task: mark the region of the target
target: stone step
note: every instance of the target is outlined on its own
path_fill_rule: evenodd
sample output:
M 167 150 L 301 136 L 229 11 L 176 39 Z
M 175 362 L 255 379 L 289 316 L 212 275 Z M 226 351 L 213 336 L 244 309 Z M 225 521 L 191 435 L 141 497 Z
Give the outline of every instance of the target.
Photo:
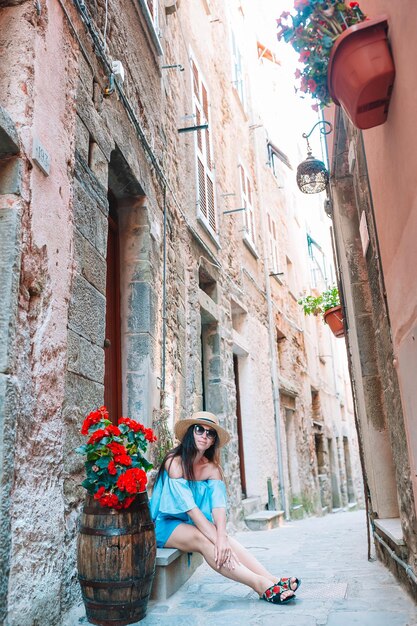
M 250 530 L 269 530 L 283 525 L 284 519 L 284 511 L 272 510 L 260 510 L 249 515 L 244 518 L 246 524 Z
M 151 600 L 164 601 L 179 589 L 191 576 L 203 561 L 202 555 L 195 553 L 185 553 L 177 549 L 165 548 L 158 548 L 156 559 L 156 570 L 151 592 Z
M 290 513 L 291 520 L 292 519 L 298 520 L 300 519 L 304 519 L 305 515 L 305 511 L 303 506 L 304 505 L 300 504 L 299 505 L 295 505 L 291 508 Z
M 354 511 L 358 510 L 358 506 L 357 502 L 349 502 L 347 507 L 348 511 Z
M 245 517 L 255 512 L 256 511 L 261 509 L 261 500 L 260 496 L 252 496 L 246 498 L 242 500 L 242 505 L 244 516 Z

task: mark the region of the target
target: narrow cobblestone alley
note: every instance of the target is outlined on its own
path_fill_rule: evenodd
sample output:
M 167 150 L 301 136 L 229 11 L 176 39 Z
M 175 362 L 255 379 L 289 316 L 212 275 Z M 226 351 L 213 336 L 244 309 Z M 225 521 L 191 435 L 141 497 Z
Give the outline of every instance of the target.
M 176 624 L 183 626 L 239 626 L 385 626 L 417 626 L 417 607 L 410 596 L 402 589 L 393 576 L 379 561 L 368 562 L 365 511 L 339 513 L 319 518 L 309 518 L 301 521 L 289 522 L 283 527 L 272 531 L 239 533 L 237 537 L 245 545 L 250 548 L 269 569 L 283 576 L 289 574 L 302 577 L 302 584 L 295 603 L 284 606 L 272 606 L 257 599 L 256 594 L 237 584 L 220 577 L 204 564 L 182 588 L 167 601 L 149 606 L 148 616 L 140 622 L 141 626 L 161 626 Z

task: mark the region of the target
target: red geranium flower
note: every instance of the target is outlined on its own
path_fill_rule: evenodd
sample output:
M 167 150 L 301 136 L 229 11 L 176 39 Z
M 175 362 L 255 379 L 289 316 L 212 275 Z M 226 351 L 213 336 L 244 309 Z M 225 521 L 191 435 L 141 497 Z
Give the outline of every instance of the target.
M 115 463 L 121 464 L 122 465 L 129 466 L 132 464 L 132 460 L 130 456 L 126 454 L 122 454 L 120 455 L 116 455 L 114 458 Z
M 144 429 L 145 439 L 151 443 L 155 442 L 157 441 L 157 437 L 154 434 L 152 429 L 151 428 L 146 428 L 145 431 Z
M 104 486 L 101 486 L 97 491 L 94 496 L 94 499 L 99 500 L 103 495 L 105 491 L 105 490 Z
M 135 496 L 128 496 L 123 502 L 123 508 L 125 508 L 125 509 L 129 507 L 131 503 L 135 500 Z
M 123 445 L 116 442 L 112 442 L 108 444 L 107 443 L 107 448 L 109 448 L 113 454 L 118 455 L 123 455 L 127 454 L 127 450 L 126 449 Z
M 122 491 L 126 491 L 131 494 L 135 494 L 145 490 L 147 481 L 147 477 L 145 472 L 141 469 L 135 468 L 129 469 L 124 473 L 120 475 L 117 481 L 117 487 Z
M 114 475 L 117 473 L 117 469 L 114 460 L 111 460 L 108 465 L 107 469 L 110 475 Z
M 121 508 L 121 506 L 118 498 L 117 495 L 111 493 L 107 493 L 101 497 L 99 501 L 102 506 L 107 506 L 113 508 Z
M 106 436 L 106 433 L 104 429 L 98 429 L 92 434 L 87 443 L 91 445 L 92 444 L 96 443 Z
M 121 435 L 121 432 L 119 428 L 118 427 L 111 424 L 112 425 L 108 425 L 105 430 L 106 432 L 106 434 L 118 436 Z

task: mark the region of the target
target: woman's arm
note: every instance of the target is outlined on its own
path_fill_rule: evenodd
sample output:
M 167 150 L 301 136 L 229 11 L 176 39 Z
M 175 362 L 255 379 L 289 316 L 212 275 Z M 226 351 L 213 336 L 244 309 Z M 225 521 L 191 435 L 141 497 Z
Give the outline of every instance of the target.
M 218 507 L 219 508 L 213 508 L 212 513 L 213 518 L 216 529 L 215 556 L 216 563 L 219 569 L 223 565 L 230 569 L 234 569 L 236 564 L 239 562 L 235 554 L 231 548 L 226 530 L 226 509 Z

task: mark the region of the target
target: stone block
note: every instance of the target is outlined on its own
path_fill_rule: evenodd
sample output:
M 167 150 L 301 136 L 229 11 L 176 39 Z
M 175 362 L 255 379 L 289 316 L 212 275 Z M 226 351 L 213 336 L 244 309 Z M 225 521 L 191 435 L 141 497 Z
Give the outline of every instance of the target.
M 197 553 L 184 553 L 177 549 L 157 548 L 156 570 L 151 592 L 151 600 L 164 601 L 176 592 L 192 575 L 198 567 L 202 564 L 203 560 L 202 556 Z
M 126 378 L 127 390 L 127 415 L 132 418 L 147 423 L 148 417 L 148 396 L 147 391 L 149 378 L 147 370 L 143 373 L 129 373 Z
M 125 342 L 127 359 L 127 369 L 132 372 L 138 372 L 142 370 L 145 363 L 146 370 L 151 362 L 152 365 L 155 355 L 156 347 L 154 338 L 148 333 L 140 333 L 138 334 L 126 336 Z
M 74 280 L 72 296 L 69 308 L 69 319 L 68 324 L 70 329 L 98 346 L 104 346 L 105 322 L 105 312 L 106 302 L 104 297 L 80 275 L 76 275 Z
M 249 515 L 244 518 L 246 524 L 250 530 L 268 530 L 282 526 L 284 521 L 284 511 L 272 510 L 265 510 L 256 512 Z
M 228 391 L 225 385 L 221 383 L 217 382 L 209 381 L 209 383 L 207 386 L 207 397 L 208 405 L 207 409 L 217 415 L 222 414 L 229 414 L 229 396 Z
M 75 175 L 84 187 L 89 195 L 95 200 L 102 211 L 107 216 L 108 212 L 107 185 L 105 188 L 97 179 L 97 178 L 91 170 L 87 162 L 78 151 L 75 151 Z
M 127 262 L 127 271 L 131 277 L 132 282 L 152 282 L 154 277 L 154 271 L 151 263 L 147 260 L 133 260 Z
M 14 157 L 10 157 L 5 159 L 0 159 L 0 195 L 11 194 L 21 195 L 22 164 L 21 159 Z
M 82 119 L 76 114 L 75 137 L 75 145 L 76 149 L 86 162 L 88 161 L 88 157 L 90 136 L 89 132 Z
M 290 515 L 291 519 L 295 519 L 300 520 L 298 519 L 303 519 L 306 515 L 304 508 L 302 504 L 298 504 L 300 505 L 296 505 L 291 508 Z
M 222 360 L 219 356 L 215 356 L 209 360 L 209 374 L 210 378 L 212 378 L 219 379 L 221 375 L 222 369 Z
M 81 376 L 72 372 L 67 372 L 66 376 L 65 397 L 63 405 L 63 409 L 67 406 L 74 407 L 74 411 L 77 416 L 81 416 L 80 423 L 72 424 L 70 427 L 78 433 L 82 423 L 82 418 L 95 408 L 103 404 L 104 392 L 104 385 L 84 378 Z
M 83 122 L 89 133 L 98 145 L 109 162 L 111 153 L 114 148 L 114 144 L 113 140 L 101 118 L 100 114 L 96 110 L 92 98 L 92 94 L 88 93 L 84 83 L 79 80 L 77 96 L 77 113 Z
M 67 365 L 68 371 L 78 374 L 88 379 L 93 380 L 99 383 L 103 383 L 104 379 L 104 349 L 91 343 L 79 335 L 69 330 L 68 335 L 68 360 Z
M 97 143 L 94 142 L 89 145 L 89 164 L 90 168 L 97 179 L 102 186 L 107 189 L 108 181 L 108 161 Z
M 10 497 L 14 475 L 14 454 L 16 407 L 17 401 L 17 383 L 9 376 L 0 373 L 0 485 L 1 497 L 0 520 L 0 624 L 6 618 L 2 609 L 5 605 L 8 591 L 8 576 L 10 560 L 11 535 L 10 530 L 10 514 L 11 506 Z
M 17 309 L 17 300 L 20 262 L 20 251 L 18 243 L 18 234 L 20 227 L 20 216 L 18 210 L 12 207 L 8 208 L 0 207 L 0 372 L 7 372 L 9 365 L 8 357 L 10 332 Z
M 108 224 L 106 215 L 104 215 L 96 198 L 89 194 L 86 187 L 78 180 L 74 178 L 74 220 L 76 227 L 80 232 L 97 250 L 101 254 L 103 258 L 106 258 L 107 250 L 107 242 Z
M 247 516 L 251 514 L 260 509 L 261 505 L 261 500 L 259 496 L 255 496 L 253 497 L 249 497 L 242 500 L 242 507 L 244 516 Z
M 106 290 L 106 276 L 107 268 L 105 259 L 97 250 L 79 231 L 75 231 L 75 257 L 78 272 L 92 285 L 101 293 L 105 296 Z
M 357 326 L 358 342 L 360 346 L 360 350 L 359 354 L 360 358 L 363 377 L 375 376 L 378 374 L 377 359 L 377 353 L 375 339 L 375 329 L 373 323 L 372 317 L 369 315 L 361 317 L 358 321 Z
M 155 315 L 156 295 L 150 284 L 145 282 L 130 283 L 129 289 L 128 304 L 128 330 L 133 333 L 146 332 L 153 333 L 155 326 Z
M 0 105 L 0 158 L 6 156 L 18 154 L 20 150 L 19 145 L 19 140 L 17 132 L 11 117 L 6 110 Z

